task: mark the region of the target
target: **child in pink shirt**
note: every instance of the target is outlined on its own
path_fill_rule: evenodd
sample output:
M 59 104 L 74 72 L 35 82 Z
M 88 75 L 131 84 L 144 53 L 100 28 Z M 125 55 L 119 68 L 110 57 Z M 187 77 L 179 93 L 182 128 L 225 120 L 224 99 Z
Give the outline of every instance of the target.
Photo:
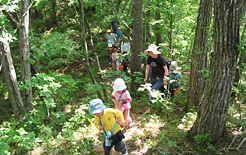
M 114 83 L 113 89 L 114 89 L 113 93 L 112 94 L 112 101 L 114 102 L 115 106 L 115 108 L 120 110 L 123 114 L 125 122 L 128 126 L 129 128 L 132 124 L 132 118 L 130 116 L 130 110 L 131 106 L 130 103 L 132 99 L 130 95 L 130 94 L 126 88 L 126 86 L 124 80 L 120 78 L 117 78 Z
M 117 49 L 115 48 L 113 49 L 112 58 L 112 62 L 113 60 L 112 67 L 114 69 L 116 69 L 116 59 L 118 56 Z

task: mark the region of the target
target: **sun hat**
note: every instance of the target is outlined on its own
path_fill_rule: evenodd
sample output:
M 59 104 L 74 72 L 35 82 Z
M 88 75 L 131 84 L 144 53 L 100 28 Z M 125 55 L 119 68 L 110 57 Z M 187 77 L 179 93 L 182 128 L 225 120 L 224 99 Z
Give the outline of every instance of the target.
M 151 44 L 148 46 L 148 50 L 147 48 L 144 53 L 148 54 L 149 50 L 150 51 L 154 52 L 152 53 L 156 55 L 161 54 L 161 52 L 157 50 L 157 46 L 155 44 Z
M 175 71 L 177 68 L 177 62 L 176 61 L 172 61 L 169 68 L 170 71 Z
M 126 89 L 127 88 L 123 79 L 119 78 L 117 78 L 114 83 L 113 89 L 116 91 L 122 91 Z
M 105 108 L 106 110 L 106 107 L 103 103 L 101 99 L 92 99 L 94 100 L 90 101 L 90 111 L 89 109 L 90 114 L 101 113 Z
M 108 28 L 107 32 L 111 32 L 110 28 L 109 30 Z

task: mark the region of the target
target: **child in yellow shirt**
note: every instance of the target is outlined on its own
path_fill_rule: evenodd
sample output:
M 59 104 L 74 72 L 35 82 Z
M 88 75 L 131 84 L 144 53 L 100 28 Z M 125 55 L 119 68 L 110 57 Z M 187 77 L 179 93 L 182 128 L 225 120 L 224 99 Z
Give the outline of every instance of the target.
M 122 155 L 127 155 L 127 151 L 126 146 L 123 140 L 124 136 L 122 132 L 122 128 L 124 128 L 125 124 L 123 115 L 120 110 L 110 108 L 106 108 L 101 99 L 95 99 L 90 102 L 90 111 L 89 109 L 90 114 L 96 115 L 95 116 L 95 125 L 99 130 L 104 132 L 105 138 L 104 143 L 103 141 L 104 155 L 108 155 L 112 154 L 110 152 L 113 146 L 115 146 L 115 150 L 122 153 Z M 106 140 L 106 136 L 108 136 L 110 140 L 110 145 Z M 109 131 L 110 135 L 107 134 Z

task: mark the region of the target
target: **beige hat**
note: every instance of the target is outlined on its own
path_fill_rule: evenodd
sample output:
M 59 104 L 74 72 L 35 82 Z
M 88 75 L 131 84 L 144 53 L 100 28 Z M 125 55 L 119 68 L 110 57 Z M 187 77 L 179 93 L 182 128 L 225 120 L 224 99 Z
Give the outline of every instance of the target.
M 169 68 L 170 71 L 175 71 L 177 68 L 177 62 L 176 61 L 172 61 Z
M 144 53 L 148 54 L 149 51 L 152 51 L 153 53 L 153 54 L 157 55 L 162 53 L 156 49 L 158 48 L 155 44 L 151 44 L 147 47 L 149 48 L 145 50 Z

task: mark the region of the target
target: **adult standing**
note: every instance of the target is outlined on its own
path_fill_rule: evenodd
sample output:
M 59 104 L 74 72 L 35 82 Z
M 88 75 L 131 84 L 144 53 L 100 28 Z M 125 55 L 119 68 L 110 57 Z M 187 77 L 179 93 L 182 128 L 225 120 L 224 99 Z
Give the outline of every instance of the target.
M 147 83 L 149 71 L 151 66 L 150 84 L 151 83 L 152 85 L 151 91 L 157 90 L 164 85 L 167 85 L 166 78 L 168 74 L 168 68 L 167 68 L 165 59 L 161 56 L 161 52 L 157 50 L 157 46 L 153 44 L 152 44 L 150 45 L 149 45 L 147 50 L 145 50 L 145 53 L 149 55 L 147 59 L 147 63 L 146 67 L 145 76 L 144 82 Z M 150 93 L 149 102 L 149 103 L 151 107 L 153 97 L 152 96 Z
M 115 35 L 118 29 L 119 23 L 117 19 L 118 18 L 114 18 L 114 19 L 111 23 L 111 28 L 113 31 L 114 34 L 115 32 Z
M 130 49 L 130 44 L 125 36 L 123 43 L 122 41 L 121 46 L 121 53 L 124 55 L 123 60 L 123 70 L 125 73 L 125 75 L 128 75 L 128 68 L 127 70 L 128 63 L 129 59 L 128 61 L 128 56 Z

